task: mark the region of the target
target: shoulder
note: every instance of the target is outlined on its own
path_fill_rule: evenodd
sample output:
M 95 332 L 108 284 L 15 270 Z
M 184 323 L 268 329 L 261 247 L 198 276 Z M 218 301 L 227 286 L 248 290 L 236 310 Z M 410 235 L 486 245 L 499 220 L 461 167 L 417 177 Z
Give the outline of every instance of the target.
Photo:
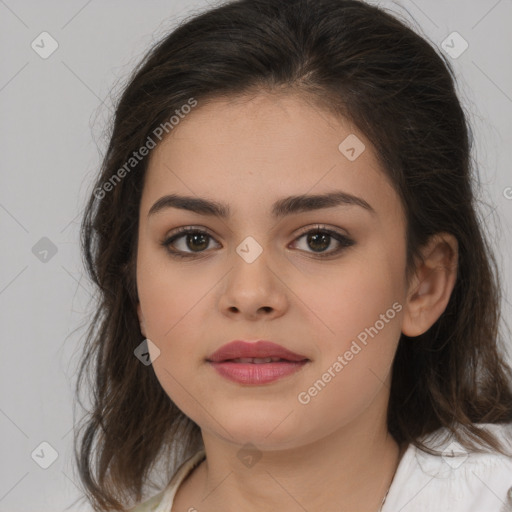
M 202 448 L 182 463 L 175 472 L 168 485 L 162 491 L 145 501 L 128 510 L 128 512 L 171 512 L 172 505 L 177 491 L 181 484 L 189 474 L 205 457 L 205 452 Z
M 439 455 L 430 454 L 411 445 L 404 454 L 392 484 L 385 505 L 383 512 L 398 510 L 405 512 L 425 512 L 433 510 L 440 512 L 512 512 L 512 456 L 503 455 L 497 452 L 470 452 L 456 442 L 450 432 L 444 428 L 422 439 L 428 447 L 436 451 Z M 502 442 L 505 449 L 512 454 L 512 424 L 499 425 L 489 424 L 480 424 L 478 426 L 496 435 Z

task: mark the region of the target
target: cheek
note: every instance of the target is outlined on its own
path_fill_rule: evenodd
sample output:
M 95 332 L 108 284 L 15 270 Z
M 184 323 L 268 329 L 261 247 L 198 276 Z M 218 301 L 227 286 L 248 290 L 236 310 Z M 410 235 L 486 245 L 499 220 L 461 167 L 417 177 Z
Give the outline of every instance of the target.
M 361 260 L 332 273 L 329 280 L 325 280 L 322 286 L 310 284 L 303 296 L 307 298 L 306 303 L 311 310 L 317 312 L 323 326 L 321 335 L 316 337 L 319 354 L 318 372 L 323 372 L 331 368 L 331 373 L 322 378 L 322 373 L 315 376 L 323 381 L 329 381 L 328 387 L 332 389 L 331 393 L 339 393 L 338 397 L 342 402 L 349 403 L 356 400 L 372 397 L 382 385 L 389 372 L 401 331 L 401 312 L 403 308 L 397 286 L 393 283 L 394 275 L 383 258 L 375 261 Z
M 346 340 L 350 340 L 367 327 L 372 326 L 401 297 L 397 292 L 399 288 L 394 283 L 394 274 L 383 262 L 358 259 L 344 265 L 342 264 L 336 269 L 332 269 L 325 278 L 305 279 L 299 287 L 301 291 L 300 297 L 311 312 L 316 312 L 315 321 L 323 326 L 323 333 L 332 339 L 339 340 L 341 348 Z M 389 316 L 396 317 L 396 311 L 392 310 Z
M 316 307 L 324 312 L 323 320 L 334 333 L 330 332 L 328 336 L 318 336 L 316 340 L 320 355 L 313 373 L 301 389 L 302 395 L 296 397 L 311 417 L 327 417 L 326 410 L 332 411 L 332 424 L 343 424 L 360 415 L 372 404 L 378 394 L 383 400 L 388 390 L 391 367 L 400 335 L 400 319 L 401 304 L 393 298 L 385 279 L 357 278 L 348 278 L 336 289 L 332 288 L 330 293 L 336 293 L 336 299 L 325 302 L 325 307 L 319 302 Z
M 155 257 L 148 258 L 142 252 L 138 260 L 137 273 L 137 284 L 141 308 L 144 315 L 146 336 L 159 348 L 157 357 L 152 356 L 152 366 L 156 376 L 165 392 L 181 410 L 188 410 L 191 406 L 189 385 L 185 385 L 190 379 L 190 365 L 195 365 L 193 357 L 201 358 L 201 348 L 195 341 L 194 333 L 198 324 L 194 316 L 194 307 L 206 293 L 205 284 L 200 282 L 192 273 L 182 273 L 174 271 L 169 263 L 160 261 Z M 201 391 L 200 387 L 192 393 L 199 398 Z
M 164 254 L 157 254 L 147 255 L 141 250 L 137 266 L 137 283 L 138 293 L 148 332 L 148 337 L 165 342 L 173 333 L 177 329 L 184 328 L 193 318 L 196 307 L 205 296 L 213 285 L 205 276 L 193 271 L 192 267 L 179 270 L 177 264 Z

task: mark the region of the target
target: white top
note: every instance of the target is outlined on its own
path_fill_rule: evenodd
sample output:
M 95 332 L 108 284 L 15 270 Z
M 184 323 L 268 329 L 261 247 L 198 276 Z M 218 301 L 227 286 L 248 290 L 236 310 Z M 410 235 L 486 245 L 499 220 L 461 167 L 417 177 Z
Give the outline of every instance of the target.
M 438 434 L 444 434 L 447 430 L 441 429 L 425 438 L 428 446 L 443 452 L 443 456 L 432 455 L 420 450 L 413 445 L 409 445 L 400 461 L 381 512 L 512 512 L 512 458 L 496 453 L 467 453 L 451 436 L 441 444 L 442 439 L 438 439 Z M 171 512 L 175 495 L 180 485 L 188 475 L 205 457 L 205 451 L 201 449 L 183 463 L 177 470 L 166 488 L 157 495 L 133 508 L 129 512 Z M 508 442 L 505 447 L 512 451 L 512 424 L 506 425 L 480 424 Z

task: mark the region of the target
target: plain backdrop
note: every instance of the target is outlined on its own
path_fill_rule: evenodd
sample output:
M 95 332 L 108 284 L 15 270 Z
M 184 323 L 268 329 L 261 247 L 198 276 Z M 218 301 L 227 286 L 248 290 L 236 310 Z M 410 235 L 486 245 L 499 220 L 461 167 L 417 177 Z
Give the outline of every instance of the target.
M 77 359 L 84 330 L 76 330 L 92 313 L 88 305 L 91 288 L 84 274 L 78 243 L 79 218 L 106 145 L 104 133 L 112 111 L 112 103 L 133 67 L 150 46 L 185 16 L 214 4 L 204 1 L 58 0 L 0 0 L 0 138 L 1 148 L 0 217 L 2 248 L 0 270 L 1 351 L 0 424 L 1 441 L 0 512 L 91 510 L 85 501 L 72 504 L 80 495 L 72 455 L 74 389 Z M 495 247 L 502 273 L 504 296 L 502 315 L 510 325 L 511 314 L 509 295 L 512 271 L 510 259 L 512 214 L 512 71 L 511 0 L 405 0 L 393 2 L 370 2 L 389 8 L 442 51 L 446 39 L 458 54 L 468 44 L 466 51 L 450 58 L 458 77 L 458 91 L 471 122 L 482 187 L 476 191 L 482 202 L 481 214 Z

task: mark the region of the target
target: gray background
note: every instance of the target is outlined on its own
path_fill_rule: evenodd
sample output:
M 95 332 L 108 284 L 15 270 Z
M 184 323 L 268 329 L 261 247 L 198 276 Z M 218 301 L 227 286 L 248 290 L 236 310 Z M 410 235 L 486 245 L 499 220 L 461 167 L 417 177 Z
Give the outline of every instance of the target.
M 0 0 L 1 73 L 0 78 L 0 137 L 1 145 L 0 220 L 2 239 L 0 274 L 0 298 L 2 355 L 0 409 L 1 455 L 0 482 L 0 511 L 63 511 L 80 495 L 72 460 L 73 396 L 77 360 L 84 330 L 76 330 L 91 315 L 90 286 L 84 276 L 78 243 L 78 229 L 83 206 L 106 145 L 103 133 L 112 110 L 112 99 L 119 92 L 130 71 L 153 42 L 162 37 L 182 16 L 209 6 L 205 1 L 45 1 Z M 405 0 L 398 2 L 370 2 L 389 8 L 438 47 L 455 30 L 469 43 L 468 49 L 457 58 L 450 58 L 457 73 L 459 95 L 470 116 L 476 144 L 474 156 L 479 165 L 482 187 L 476 192 L 483 203 L 481 213 L 490 232 L 502 272 L 504 292 L 503 315 L 510 325 L 511 311 L 508 288 L 512 280 L 510 257 L 512 214 L 512 71 L 511 0 Z M 58 49 L 44 60 L 30 45 L 45 30 L 58 42 Z M 46 470 L 34 461 L 49 458 L 50 450 L 42 442 L 49 443 L 59 456 Z M 91 510 L 87 505 L 75 503 L 69 510 Z

